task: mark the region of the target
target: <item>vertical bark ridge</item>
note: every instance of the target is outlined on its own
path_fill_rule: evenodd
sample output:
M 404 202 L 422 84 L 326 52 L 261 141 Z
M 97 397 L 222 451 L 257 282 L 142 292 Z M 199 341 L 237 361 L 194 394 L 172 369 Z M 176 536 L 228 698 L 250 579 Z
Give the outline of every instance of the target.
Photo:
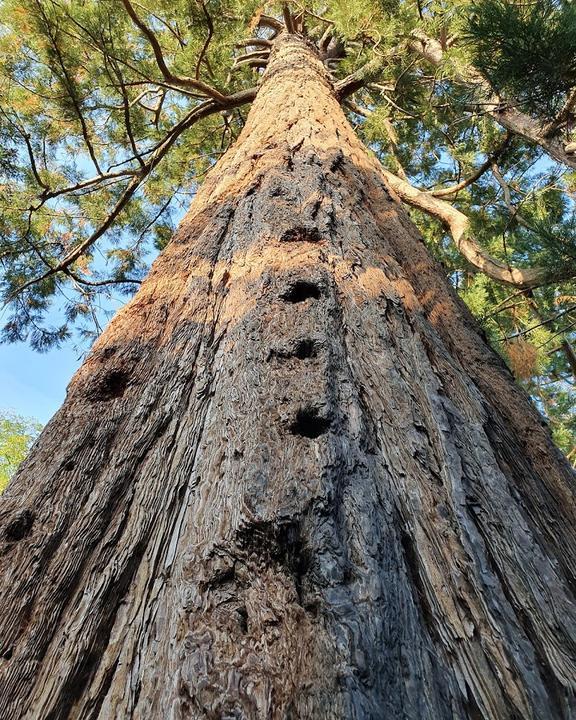
M 0 504 L 1 557 L 4 576 L 0 618 L 0 716 L 13 718 L 249 718 L 562 719 L 574 716 L 575 639 L 574 572 L 575 565 L 574 478 L 531 405 L 485 342 L 385 183 L 377 167 L 344 118 L 322 64 L 304 39 L 280 35 L 242 136 L 208 176 L 182 225 L 134 299 L 115 317 L 72 382 L 64 406 L 51 422 Z

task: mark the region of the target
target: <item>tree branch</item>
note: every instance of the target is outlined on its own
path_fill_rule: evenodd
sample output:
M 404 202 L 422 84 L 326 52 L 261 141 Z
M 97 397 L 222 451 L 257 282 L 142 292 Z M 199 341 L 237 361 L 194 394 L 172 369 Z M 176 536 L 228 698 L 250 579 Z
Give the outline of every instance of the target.
M 552 272 L 545 268 L 514 268 L 492 257 L 471 237 L 468 217 L 447 202 L 435 197 L 430 193 L 419 190 L 404 180 L 383 168 L 381 169 L 388 184 L 401 200 L 442 222 L 448 229 L 458 250 L 468 262 L 491 278 L 499 282 L 521 288 L 533 288 L 561 281 L 576 276 L 576 268 L 567 268 L 560 272 Z
M 207 22 L 208 28 L 208 35 L 199 55 L 198 60 L 196 66 L 195 74 L 195 78 L 198 82 L 199 79 L 201 64 L 203 60 L 213 36 L 214 30 L 212 19 L 209 13 L 203 0 L 201 0 L 201 5 Z
M 137 147 L 133 132 L 131 119 L 130 102 L 122 74 L 115 61 L 114 60 L 111 64 L 121 91 L 125 127 L 127 136 L 134 156 L 142 168 L 145 165 Z
M 564 105 L 556 117 L 551 122 L 544 126 L 542 132 L 545 138 L 551 137 L 565 124 L 576 107 L 576 88 L 573 88 L 569 94 Z
M 263 14 L 259 14 L 257 25 L 260 27 L 268 27 L 280 33 L 284 28 L 284 24 L 273 17 Z
M 288 3 L 284 3 L 282 9 L 285 27 L 287 32 L 291 34 L 295 33 L 294 21 Z
M 74 108 L 80 124 L 82 133 L 88 152 L 97 172 L 101 174 L 101 170 L 90 137 L 88 130 L 77 95 L 76 89 L 67 69 L 55 35 L 50 24 L 50 22 L 40 1 L 36 0 L 36 5 L 43 20 L 45 28 L 62 73 L 62 78 L 59 78 L 63 83 Z
M 513 134 L 508 131 L 503 141 L 472 174 L 460 182 L 454 185 L 445 188 L 441 188 L 430 191 L 433 196 L 439 198 L 448 197 L 456 194 L 461 190 L 472 184 L 488 171 L 496 160 L 500 158 L 505 151 L 509 146 Z
M 572 168 L 576 168 L 576 157 L 567 152 L 562 142 L 558 138 L 546 136 L 547 126 L 517 109 L 511 102 L 503 101 L 496 92 L 487 79 L 472 67 L 467 67 L 464 71 L 460 72 L 458 78 L 461 82 L 474 85 L 487 96 L 487 104 L 485 110 L 499 124 L 508 130 L 543 148 L 552 158 Z M 409 47 L 434 66 L 438 66 L 444 61 L 444 50 L 440 42 L 428 36 L 420 30 L 414 30 Z
M 377 56 L 360 68 L 335 84 L 335 92 L 338 99 L 341 102 L 358 90 L 380 77 L 385 68 L 389 63 L 389 57 L 381 57 Z
M 251 37 L 236 43 L 236 48 L 249 47 L 256 47 L 271 48 L 273 44 L 272 41 L 262 38 Z
M 37 183 L 41 187 L 45 190 L 49 190 L 49 186 L 43 181 L 39 173 L 32 146 L 30 140 L 30 135 L 22 128 L 8 115 L 4 109 L 0 107 L 0 111 L 13 128 L 14 128 L 24 141 L 26 146 L 32 172 Z
M 122 0 L 124 6 L 128 14 L 134 23 L 147 38 L 152 48 L 156 61 L 156 63 L 166 81 L 175 86 L 195 89 L 223 105 L 226 105 L 226 96 L 214 88 L 199 80 L 185 76 L 184 77 L 175 75 L 171 72 L 166 63 L 164 58 L 162 49 L 158 40 L 155 35 L 139 17 L 135 11 L 130 0 Z
M 196 107 L 171 129 L 162 142 L 125 188 L 120 197 L 102 224 L 89 236 L 71 251 L 56 265 L 40 276 L 29 280 L 11 294 L 7 301 L 12 300 L 29 287 L 67 269 L 77 260 L 109 229 L 136 192 L 144 180 L 157 165 L 184 131 L 200 120 L 213 114 L 221 111 L 222 107 L 218 101 L 211 99 Z M 227 107 L 231 108 L 240 106 L 254 99 L 257 89 L 252 88 L 227 97 Z

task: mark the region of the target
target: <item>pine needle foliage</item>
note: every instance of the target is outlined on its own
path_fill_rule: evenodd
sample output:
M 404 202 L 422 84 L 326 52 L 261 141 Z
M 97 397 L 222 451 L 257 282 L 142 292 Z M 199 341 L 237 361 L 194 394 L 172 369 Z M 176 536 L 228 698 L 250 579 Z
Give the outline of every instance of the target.
M 552 117 L 562 103 L 566 94 L 576 83 L 576 5 L 573 1 L 541 0 L 534 2 L 517 2 L 513 0 L 476 0 L 469 11 L 469 38 L 472 43 L 474 63 L 490 80 L 498 90 L 515 98 L 531 110 Z

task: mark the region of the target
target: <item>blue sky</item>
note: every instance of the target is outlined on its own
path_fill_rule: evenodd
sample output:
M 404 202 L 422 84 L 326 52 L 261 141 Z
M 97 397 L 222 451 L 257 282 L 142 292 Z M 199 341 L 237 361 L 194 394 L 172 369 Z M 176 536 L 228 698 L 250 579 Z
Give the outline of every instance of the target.
M 46 352 L 39 353 L 24 343 L 0 344 L 0 410 L 10 410 L 19 415 L 35 419 L 45 424 L 59 408 L 64 401 L 67 385 L 89 351 L 90 345 L 89 341 L 83 342 L 77 335 L 59 348 L 56 347 Z M 99 318 L 103 329 L 113 313 L 117 311 L 129 298 L 113 296 L 100 300 Z M 63 318 L 56 302 L 56 307 L 49 310 L 46 317 L 48 325 L 59 326 Z M 0 327 L 5 321 L 5 312 L 0 306 Z
M 33 351 L 28 345 L 22 344 L 7 345 L 0 346 L 0 409 L 10 409 L 21 415 L 34 418 L 45 424 L 60 406 L 64 399 L 67 385 L 82 359 L 79 351 L 75 351 L 70 345 L 41 354 Z

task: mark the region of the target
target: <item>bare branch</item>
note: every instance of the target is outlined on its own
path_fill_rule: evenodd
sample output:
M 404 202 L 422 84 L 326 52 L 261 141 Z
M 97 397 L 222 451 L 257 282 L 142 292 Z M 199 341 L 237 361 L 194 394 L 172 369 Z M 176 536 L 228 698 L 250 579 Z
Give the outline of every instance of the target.
M 259 14 L 258 21 L 257 25 L 261 27 L 268 27 L 278 32 L 284 31 L 284 24 L 276 19 L 270 16 L 263 14 Z
M 110 285 L 133 284 L 141 285 L 142 281 L 135 278 L 130 278 L 116 279 L 112 278 L 104 280 L 92 281 L 82 278 L 77 275 L 69 268 L 64 271 L 66 275 L 72 278 L 76 283 L 90 287 L 100 287 Z
M 288 3 L 284 3 L 282 9 L 285 27 L 287 32 L 291 34 L 295 34 L 294 20 L 290 9 Z
M 236 43 L 236 48 L 247 47 L 257 47 L 272 48 L 273 42 L 267 39 L 261 38 L 251 37 Z
M 572 374 L 575 379 L 576 377 L 576 353 L 574 349 L 570 343 L 566 339 L 562 339 L 561 346 L 567 361 L 571 369 Z
M 241 66 L 248 65 L 254 67 L 266 67 L 270 53 L 268 50 L 261 50 L 245 54 L 236 58 L 231 68 L 231 72 Z
M 258 68 L 263 68 L 267 66 L 268 62 L 267 58 L 243 58 L 235 61 L 230 70 L 231 73 L 240 67 L 244 66 L 248 66 Z

